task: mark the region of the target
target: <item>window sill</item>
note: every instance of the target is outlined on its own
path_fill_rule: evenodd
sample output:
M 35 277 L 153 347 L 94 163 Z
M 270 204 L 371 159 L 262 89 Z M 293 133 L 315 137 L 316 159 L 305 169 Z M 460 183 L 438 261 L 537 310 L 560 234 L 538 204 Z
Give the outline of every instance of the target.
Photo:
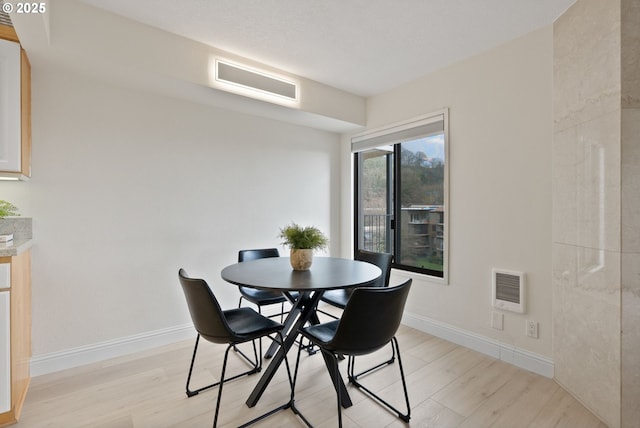
M 400 277 L 406 279 L 413 279 L 425 282 L 428 282 L 439 285 L 449 285 L 448 278 L 440 278 L 425 274 L 414 272 L 393 268 L 392 271 L 392 275 Z

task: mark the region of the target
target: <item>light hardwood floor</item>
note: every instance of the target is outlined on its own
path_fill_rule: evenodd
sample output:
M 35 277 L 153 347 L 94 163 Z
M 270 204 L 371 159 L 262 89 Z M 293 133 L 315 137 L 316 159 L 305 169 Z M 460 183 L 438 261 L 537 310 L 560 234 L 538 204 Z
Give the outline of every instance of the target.
M 526 428 L 607 428 L 601 422 L 553 381 L 476 352 L 403 326 L 398 333 L 411 404 L 411 422 L 407 425 L 353 387 L 348 387 L 354 405 L 342 413 L 345 427 L 434 427 L 481 428 L 485 427 Z M 185 381 L 194 341 L 186 341 L 141 353 L 34 378 L 17 428 L 44 427 L 76 428 L 211 427 L 217 391 L 213 389 L 188 399 L 184 393 Z M 336 398 L 320 354 L 310 356 L 303 353 L 296 394 L 296 406 L 317 427 L 337 427 Z M 288 400 L 289 390 L 283 365 L 256 407 L 250 409 L 244 404 L 259 375 L 244 377 L 224 385 L 219 426 L 236 426 Z M 363 378 L 363 382 L 403 409 L 402 390 L 397 363 Z M 195 383 L 211 381 L 219 375 L 225 346 L 202 342 L 194 379 Z M 287 409 L 253 426 L 260 427 L 303 427 L 302 422 Z M 377 355 L 359 358 L 357 367 L 364 368 L 375 359 L 380 360 L 390 352 L 388 347 Z M 245 367 L 231 352 L 229 373 Z M 294 348 L 290 355 L 292 369 L 296 353 Z M 343 376 L 347 361 L 341 363 Z

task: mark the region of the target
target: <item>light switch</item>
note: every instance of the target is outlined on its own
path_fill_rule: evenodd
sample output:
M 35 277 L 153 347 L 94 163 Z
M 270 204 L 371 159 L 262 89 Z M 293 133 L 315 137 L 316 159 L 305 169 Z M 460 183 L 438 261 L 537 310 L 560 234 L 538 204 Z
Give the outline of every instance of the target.
M 491 324 L 492 328 L 499 330 L 503 330 L 503 320 L 504 316 L 502 313 L 496 312 L 492 312 L 492 319 Z

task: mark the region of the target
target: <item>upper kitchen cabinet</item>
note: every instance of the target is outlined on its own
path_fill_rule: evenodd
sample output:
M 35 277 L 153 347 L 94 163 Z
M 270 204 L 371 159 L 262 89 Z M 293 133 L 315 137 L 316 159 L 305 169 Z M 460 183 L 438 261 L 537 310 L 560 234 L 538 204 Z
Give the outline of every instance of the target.
M 31 175 L 31 97 L 30 64 L 26 54 L 19 44 L 17 36 L 12 27 L 0 25 L 0 178 L 25 179 Z

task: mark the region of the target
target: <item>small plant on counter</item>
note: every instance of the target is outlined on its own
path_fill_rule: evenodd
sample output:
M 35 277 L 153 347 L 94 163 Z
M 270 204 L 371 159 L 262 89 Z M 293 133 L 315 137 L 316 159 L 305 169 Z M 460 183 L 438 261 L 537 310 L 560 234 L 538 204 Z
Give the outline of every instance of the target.
M 6 201 L 2 200 L 0 200 L 0 219 L 10 216 L 19 216 L 18 209 L 12 204 Z

